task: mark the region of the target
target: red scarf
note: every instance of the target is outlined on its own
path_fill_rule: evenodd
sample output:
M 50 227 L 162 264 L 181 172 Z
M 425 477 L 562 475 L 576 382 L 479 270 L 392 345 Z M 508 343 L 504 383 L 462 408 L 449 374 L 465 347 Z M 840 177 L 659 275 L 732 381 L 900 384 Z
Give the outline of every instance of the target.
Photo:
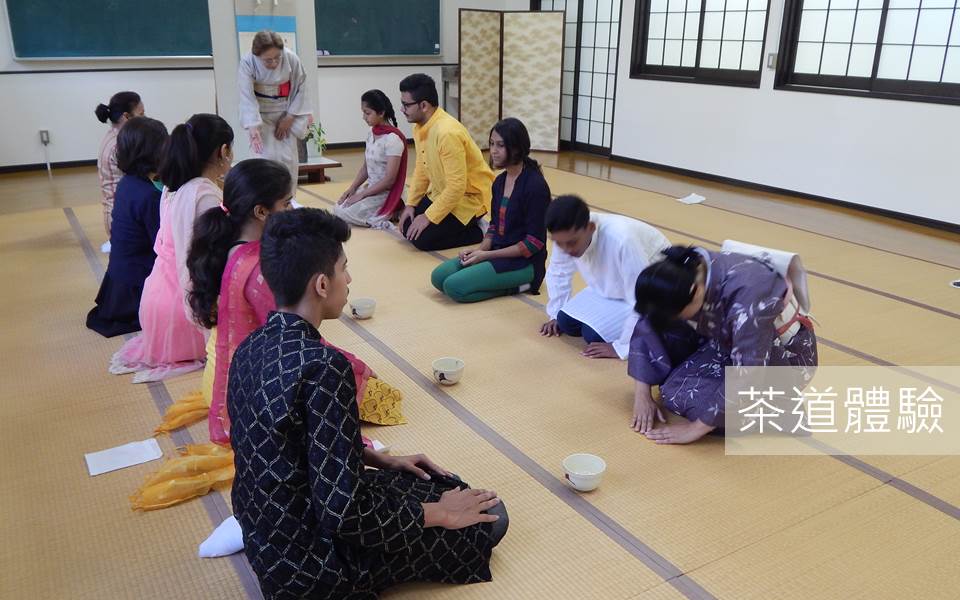
M 402 131 L 395 127 L 385 124 L 380 124 L 372 128 L 373 134 L 377 136 L 392 133 L 397 135 L 403 143 L 404 151 L 400 158 L 400 165 L 396 177 L 382 208 L 377 212 L 378 216 L 391 215 L 399 211 L 402 204 L 402 196 L 407 170 L 407 141 Z

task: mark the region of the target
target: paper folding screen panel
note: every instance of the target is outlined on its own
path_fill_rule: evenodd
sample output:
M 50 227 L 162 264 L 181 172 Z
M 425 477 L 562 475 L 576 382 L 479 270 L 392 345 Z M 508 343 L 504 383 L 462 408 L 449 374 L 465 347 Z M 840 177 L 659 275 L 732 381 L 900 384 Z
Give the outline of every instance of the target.
M 476 143 L 483 149 L 488 148 L 488 134 L 491 127 L 499 120 L 501 80 L 500 76 L 502 20 L 500 11 L 489 11 L 460 10 L 460 110 L 459 119 L 470 133 Z
M 563 47 L 563 12 L 545 12 L 513 13 L 505 12 L 504 17 L 502 57 L 501 118 L 515 117 L 523 121 L 529 133 L 532 149 L 558 151 Z
M 501 118 L 512 117 L 520 119 L 528 129 L 533 150 L 557 151 L 559 146 L 560 104 L 564 25 L 562 12 L 521 12 L 483 11 L 460 9 L 460 119 L 480 148 L 487 149 L 490 128 Z

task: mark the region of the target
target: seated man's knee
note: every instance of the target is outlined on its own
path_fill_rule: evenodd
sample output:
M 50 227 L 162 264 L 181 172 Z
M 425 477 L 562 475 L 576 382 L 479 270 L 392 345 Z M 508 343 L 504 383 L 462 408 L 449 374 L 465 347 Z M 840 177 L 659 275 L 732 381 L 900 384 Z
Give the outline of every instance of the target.
M 603 343 L 606 341 L 597 332 L 590 327 L 586 325 L 582 325 L 581 330 L 581 334 L 583 338 L 586 343 Z
M 580 337 L 582 334 L 582 324 L 577 320 L 571 317 L 561 310 L 556 317 L 557 325 L 562 334 L 574 337 Z
M 417 239 L 411 241 L 415 248 L 422 251 L 427 251 L 434 250 L 435 241 L 433 238 L 432 232 L 429 231 L 432 225 L 428 225 L 420 234 Z
M 491 546 L 497 546 L 506 533 L 509 525 L 509 517 L 502 498 L 497 505 L 486 512 L 489 514 L 495 515 L 499 518 L 491 524 Z

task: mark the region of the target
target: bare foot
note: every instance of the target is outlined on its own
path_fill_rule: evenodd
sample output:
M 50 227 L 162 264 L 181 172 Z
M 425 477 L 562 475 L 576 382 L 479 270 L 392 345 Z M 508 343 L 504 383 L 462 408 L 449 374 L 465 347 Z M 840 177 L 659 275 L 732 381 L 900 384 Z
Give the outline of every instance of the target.
M 685 444 L 693 442 L 699 439 L 714 429 L 716 427 L 709 426 L 698 420 L 692 422 L 684 418 L 680 418 L 675 422 L 663 425 L 659 424 L 653 429 L 649 431 L 645 434 L 647 438 L 654 441 L 658 444 Z

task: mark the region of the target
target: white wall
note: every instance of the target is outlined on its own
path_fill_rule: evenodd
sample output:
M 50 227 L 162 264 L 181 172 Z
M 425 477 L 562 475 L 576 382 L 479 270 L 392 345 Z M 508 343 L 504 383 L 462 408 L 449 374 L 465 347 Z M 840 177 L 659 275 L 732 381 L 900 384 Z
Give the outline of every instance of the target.
M 148 115 L 161 120 L 170 128 L 196 112 L 216 112 L 218 100 L 225 115 L 235 113 L 236 109 L 227 109 L 225 88 L 218 94 L 211 59 L 174 59 L 67 61 L 16 61 L 13 56 L 5 3 L 0 0 L 0 72 L 61 70 L 208 67 L 204 70 L 136 71 L 104 71 L 61 73 L 0 73 L 0 112 L 3 116 L 3 134 L 0 138 L 0 167 L 38 163 L 44 160 L 38 134 L 40 128 L 51 131 L 50 160 L 56 162 L 95 159 L 99 142 L 106 128 L 96 120 L 93 110 L 98 103 L 107 101 L 113 93 L 126 89 L 137 91 L 143 97 Z M 478 8 L 502 10 L 525 10 L 530 6 L 528 0 L 442 0 L 442 54 L 438 57 L 379 57 L 322 59 L 325 68 L 317 69 L 318 104 L 317 115 L 327 130 L 329 143 L 360 142 L 366 138 L 366 128 L 359 117 L 359 97 L 367 89 L 378 87 L 389 95 L 399 110 L 398 81 L 411 72 L 426 72 L 435 78 L 440 86 L 440 65 L 458 61 L 458 17 L 460 8 Z M 234 32 L 232 12 L 215 5 L 211 15 L 214 43 L 231 43 L 222 31 Z
M 412 130 L 401 113 L 399 81 L 411 73 L 420 72 L 431 75 L 441 90 L 441 67 L 437 65 L 411 67 L 407 66 L 345 67 L 320 68 L 318 77 L 320 94 L 319 106 L 316 113 L 317 118 L 323 125 L 329 143 L 357 142 L 365 140 L 370 128 L 361 120 L 360 97 L 365 91 L 376 88 L 382 90 L 390 98 L 395 110 L 400 128 L 409 136 Z
M 623 7 L 612 154 L 811 194 L 952 223 L 960 222 L 960 106 L 773 90 L 774 71 L 764 68 L 760 89 L 634 79 L 629 78 L 634 21 L 635 2 L 624 0 Z M 771 0 L 765 55 L 778 50 L 784 0 Z
M 147 115 L 163 121 L 169 130 L 195 112 L 215 112 L 212 70 L 198 71 L 155 71 L 0 75 L 0 112 L 3 116 L 3 134 L 0 143 L 0 166 L 40 163 L 44 161 L 43 148 L 39 141 L 39 129 L 50 130 L 51 142 L 49 148 L 51 162 L 73 161 L 97 158 L 98 144 L 109 126 L 99 123 L 94 114 L 94 108 L 101 102 L 106 103 L 114 92 L 129 89 L 137 91 L 143 98 Z

